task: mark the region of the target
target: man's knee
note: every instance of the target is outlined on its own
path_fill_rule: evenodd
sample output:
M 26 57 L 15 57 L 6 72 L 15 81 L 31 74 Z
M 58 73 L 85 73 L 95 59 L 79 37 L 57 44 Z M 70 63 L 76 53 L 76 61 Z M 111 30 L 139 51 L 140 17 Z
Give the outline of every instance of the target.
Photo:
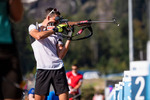
M 59 95 L 59 100 L 69 100 L 68 96 L 68 92 L 60 94 Z

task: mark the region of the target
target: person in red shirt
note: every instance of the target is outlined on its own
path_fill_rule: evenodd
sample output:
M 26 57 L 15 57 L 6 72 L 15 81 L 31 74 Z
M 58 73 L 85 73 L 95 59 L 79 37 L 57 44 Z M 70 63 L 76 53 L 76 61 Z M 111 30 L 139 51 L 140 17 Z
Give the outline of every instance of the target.
M 81 93 L 80 88 L 82 84 L 83 80 L 83 75 L 79 73 L 78 73 L 77 69 L 78 71 L 78 66 L 76 65 L 72 65 L 72 71 L 67 72 L 66 74 L 68 81 L 69 89 L 70 89 L 69 93 L 69 97 L 70 99 L 68 100 L 80 100 L 81 96 Z

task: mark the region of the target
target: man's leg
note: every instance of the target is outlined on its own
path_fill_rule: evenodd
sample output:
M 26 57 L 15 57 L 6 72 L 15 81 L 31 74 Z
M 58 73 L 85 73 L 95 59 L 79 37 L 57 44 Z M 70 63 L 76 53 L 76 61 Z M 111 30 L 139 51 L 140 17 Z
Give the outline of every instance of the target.
M 68 95 L 68 91 L 69 91 L 67 80 L 65 70 L 63 66 L 62 68 L 58 70 L 54 70 L 53 73 L 53 79 L 52 84 L 54 88 L 56 95 L 60 96 L 59 97 L 59 100 L 69 100 L 68 97 L 69 99 Z
M 35 100 L 45 100 L 45 96 L 37 95 L 35 93 Z
M 49 94 L 50 83 L 51 75 L 50 77 L 51 73 L 50 75 L 50 70 L 46 70 L 38 69 L 36 73 L 36 77 L 35 88 L 35 100 L 44 100 L 45 98 L 45 96 Z
M 63 93 L 59 95 L 59 100 L 69 100 L 68 96 L 68 92 L 64 93 Z

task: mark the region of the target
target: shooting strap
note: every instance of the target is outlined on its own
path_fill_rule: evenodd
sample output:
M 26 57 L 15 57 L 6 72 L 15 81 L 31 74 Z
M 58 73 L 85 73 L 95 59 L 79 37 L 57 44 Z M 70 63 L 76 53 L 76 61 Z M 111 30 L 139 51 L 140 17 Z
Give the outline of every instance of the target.
M 75 38 L 72 38 L 72 41 L 76 41 L 86 39 L 92 36 L 93 35 L 93 31 L 91 26 L 87 26 L 83 27 L 75 36 L 72 37 L 78 36 L 79 35 L 86 29 L 88 29 L 89 33 L 89 34 L 83 37 L 74 39 Z

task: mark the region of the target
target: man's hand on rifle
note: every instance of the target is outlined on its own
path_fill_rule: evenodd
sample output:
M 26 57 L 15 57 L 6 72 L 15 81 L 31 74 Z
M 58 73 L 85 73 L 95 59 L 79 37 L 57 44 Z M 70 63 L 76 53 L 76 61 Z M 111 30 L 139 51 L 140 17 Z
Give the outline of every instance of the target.
M 65 31 L 66 31 L 68 35 L 67 39 L 70 40 L 72 40 L 72 36 L 73 32 L 71 29 L 69 31 L 68 26 L 67 24 L 60 24 L 54 28 L 53 29 L 54 32 L 58 32 L 63 33 Z
M 68 40 L 72 40 L 72 36 L 73 32 L 74 31 L 70 30 L 68 32 L 68 37 L 67 38 Z
M 60 33 L 64 32 L 64 30 L 69 26 L 65 24 L 60 24 L 54 28 L 53 29 L 54 32 L 60 32 Z

